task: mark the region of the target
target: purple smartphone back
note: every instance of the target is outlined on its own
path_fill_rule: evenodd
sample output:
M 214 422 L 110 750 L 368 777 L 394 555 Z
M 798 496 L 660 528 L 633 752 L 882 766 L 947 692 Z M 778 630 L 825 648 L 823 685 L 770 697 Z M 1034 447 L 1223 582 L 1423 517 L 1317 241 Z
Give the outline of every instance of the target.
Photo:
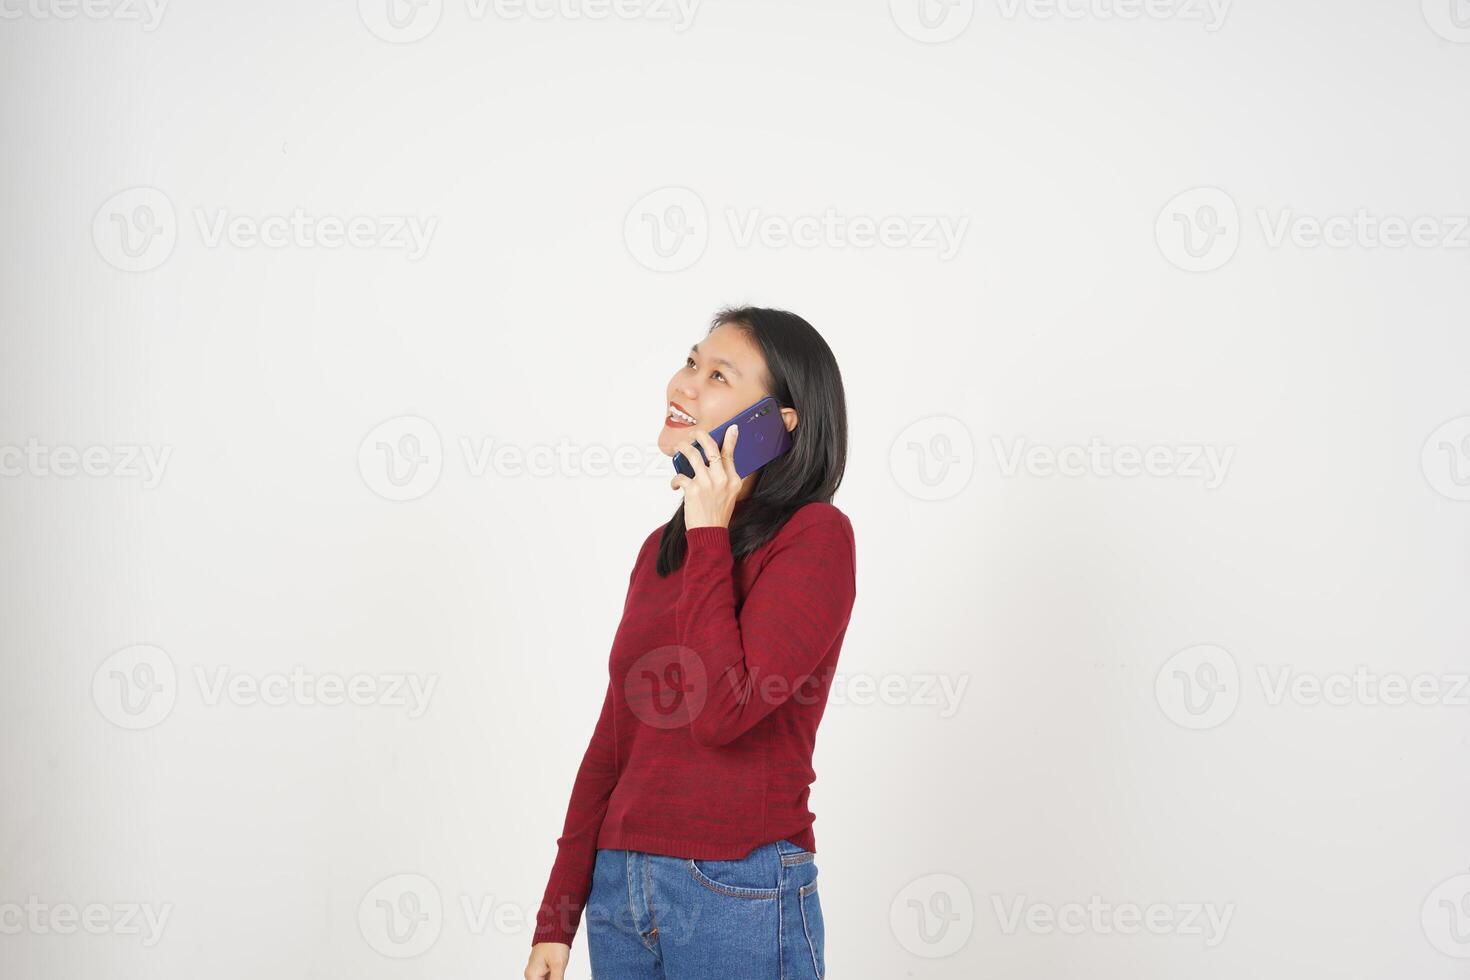
M 725 432 L 731 424 L 738 424 L 739 430 L 734 457 L 736 473 L 743 478 L 792 448 L 792 441 L 780 413 L 778 404 L 773 397 L 768 396 L 710 431 L 710 435 L 717 445 L 722 445 Z M 676 452 L 672 463 L 677 471 L 692 478 L 694 474 L 693 468 L 680 452 Z M 696 442 L 695 447 L 707 463 L 703 449 Z

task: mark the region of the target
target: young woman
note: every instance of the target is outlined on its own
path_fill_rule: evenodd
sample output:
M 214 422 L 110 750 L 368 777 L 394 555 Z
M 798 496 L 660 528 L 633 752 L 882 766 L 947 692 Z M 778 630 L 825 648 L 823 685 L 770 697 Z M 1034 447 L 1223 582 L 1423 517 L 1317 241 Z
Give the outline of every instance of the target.
M 820 980 L 825 973 L 823 920 L 817 886 L 812 812 L 807 807 L 814 742 L 855 597 L 855 540 L 848 517 L 831 503 L 845 468 L 847 427 L 843 385 L 832 351 L 809 323 L 790 312 L 750 307 L 721 311 L 668 384 L 659 446 L 666 455 L 683 454 L 696 473 L 670 480 L 684 498 L 670 521 L 647 535 L 632 570 L 623 613 L 609 656 L 609 682 L 599 718 L 576 777 L 557 854 L 534 930 L 526 980 L 561 980 L 579 922 L 585 920 L 591 969 L 597 980 Z M 736 475 L 731 455 L 741 436 L 733 426 L 718 447 L 707 432 L 768 395 L 776 398 L 792 449 L 743 479 Z

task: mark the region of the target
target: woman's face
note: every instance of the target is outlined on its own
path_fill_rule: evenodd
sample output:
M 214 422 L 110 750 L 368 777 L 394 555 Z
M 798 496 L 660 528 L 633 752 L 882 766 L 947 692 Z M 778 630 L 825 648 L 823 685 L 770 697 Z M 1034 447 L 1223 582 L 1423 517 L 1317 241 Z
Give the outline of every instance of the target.
M 685 364 L 673 376 L 668 384 L 664 409 L 665 418 L 658 442 L 660 450 L 671 458 L 682 441 L 693 441 L 693 433 L 696 428 L 707 433 L 770 393 L 765 386 L 766 364 L 758 346 L 737 326 L 722 324 L 709 333 L 689 351 Z M 786 408 L 781 411 L 789 431 L 796 423 L 795 409 Z M 695 419 L 693 424 L 675 412 L 675 408 Z

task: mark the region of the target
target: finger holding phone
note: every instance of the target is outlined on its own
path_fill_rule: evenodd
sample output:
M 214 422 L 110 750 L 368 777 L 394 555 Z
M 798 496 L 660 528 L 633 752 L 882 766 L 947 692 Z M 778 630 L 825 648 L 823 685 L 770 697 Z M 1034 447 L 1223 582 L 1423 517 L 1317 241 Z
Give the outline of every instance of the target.
M 702 429 L 693 430 L 691 439 L 678 444 L 675 454 L 682 454 L 693 468 L 693 478 L 679 472 L 671 481 L 671 488 L 684 492 L 684 516 L 686 529 L 711 526 L 727 527 L 746 480 L 737 474 L 734 459 L 735 448 L 738 441 L 738 426 L 731 423 L 724 433 L 723 445 L 717 445 L 712 437 Z M 704 455 L 695 449 L 696 441 L 704 451 Z M 705 463 L 706 455 L 711 462 Z

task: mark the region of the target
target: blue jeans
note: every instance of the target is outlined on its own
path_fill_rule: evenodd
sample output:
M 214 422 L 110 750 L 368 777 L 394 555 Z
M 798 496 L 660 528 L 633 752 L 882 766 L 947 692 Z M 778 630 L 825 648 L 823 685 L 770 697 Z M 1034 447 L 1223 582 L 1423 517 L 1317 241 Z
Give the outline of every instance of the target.
M 693 860 L 626 850 L 598 849 L 592 887 L 582 914 L 593 980 L 823 980 L 825 973 L 823 924 L 814 854 L 783 839 L 758 847 L 739 860 Z

